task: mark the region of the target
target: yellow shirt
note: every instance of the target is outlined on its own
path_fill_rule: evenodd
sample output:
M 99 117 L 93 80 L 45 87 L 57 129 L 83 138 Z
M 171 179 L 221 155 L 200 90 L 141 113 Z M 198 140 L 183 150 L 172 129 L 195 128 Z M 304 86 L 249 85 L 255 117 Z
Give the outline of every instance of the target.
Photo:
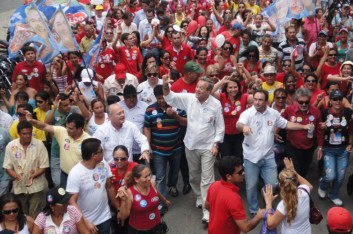
M 87 53 L 95 39 L 94 40 L 93 35 L 91 38 L 87 38 L 85 35 L 81 40 L 79 47 L 80 47 L 80 51 L 83 53 Z
M 45 118 L 46 112 L 42 110 L 37 107 L 38 108 L 34 109 L 35 114 L 36 113 L 37 120 L 43 122 L 45 121 Z M 52 109 L 55 107 L 52 105 L 51 108 Z
M 37 139 L 41 141 L 46 141 L 46 137 L 45 132 L 34 127 L 33 128 L 32 136 Z M 19 123 L 19 121 L 17 121 L 13 123 L 9 131 L 10 135 L 11 135 L 12 139 L 16 139 L 20 137 L 19 136 L 17 130 L 17 126 Z
M 262 89 L 267 91 L 269 92 L 269 96 L 268 101 L 270 103 L 272 103 L 274 97 L 274 93 L 276 89 L 281 88 L 283 88 L 283 83 L 276 81 L 275 81 L 273 85 L 269 85 L 265 82 L 262 83 Z
M 24 186 L 29 182 L 29 177 L 41 168 L 49 168 L 49 160 L 47 151 L 43 143 L 39 140 L 32 137 L 31 142 L 26 151 L 24 151 L 23 147 L 20 143 L 20 139 L 16 139 L 12 141 L 6 146 L 6 150 L 5 155 L 3 166 L 6 169 L 10 169 L 14 170 L 18 174 L 22 174 L 22 180 L 20 181 L 14 180 L 13 183 L 14 194 L 22 194 L 20 193 L 30 194 L 42 191 L 44 190 L 45 178 L 45 173 L 33 179 L 33 184 L 28 187 Z
M 54 130 L 54 136 L 56 139 L 59 145 L 60 151 L 60 166 L 61 170 L 67 174 L 69 174 L 70 170 L 80 161 L 82 160 L 81 147 L 82 141 L 86 139 L 91 137 L 88 133 L 84 132 L 83 133 L 81 137 L 76 140 L 75 140 L 67 134 L 67 132 L 66 128 L 59 126 L 53 126 Z
M 258 5 L 250 6 L 250 5 L 246 8 L 252 11 L 253 15 L 256 15 L 261 13 L 261 9 Z

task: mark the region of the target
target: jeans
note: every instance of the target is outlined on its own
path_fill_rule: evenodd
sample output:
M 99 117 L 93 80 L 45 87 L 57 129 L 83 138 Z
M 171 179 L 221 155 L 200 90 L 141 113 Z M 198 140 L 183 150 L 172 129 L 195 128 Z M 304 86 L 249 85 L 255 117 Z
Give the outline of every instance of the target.
M 244 158 L 244 165 L 246 185 L 246 192 L 247 198 L 249 205 L 249 209 L 250 213 L 257 213 L 258 209 L 259 209 L 258 205 L 257 194 L 257 187 L 259 176 L 260 174 L 266 185 L 267 184 L 271 184 L 274 191 L 278 185 L 276 164 L 274 158 L 267 159 L 262 159 L 256 163 L 252 163 L 252 162 Z
M 328 196 L 331 200 L 339 198 L 339 190 L 343 182 L 348 162 L 348 158 L 350 153 L 346 151 L 346 146 L 337 148 L 335 147 L 324 147 L 324 160 L 325 176 L 321 180 L 319 185 L 322 190 L 327 190 L 332 182 L 331 190 Z
M 95 226 L 98 228 L 98 234 L 110 234 L 110 219 L 107 220 L 102 223 L 98 225 Z
M 10 192 L 9 189 L 9 185 L 11 180 L 9 179 L 7 180 L 0 180 L 0 196 L 2 195 Z
M 60 159 L 59 157 L 55 157 L 51 156 L 51 160 L 50 165 L 51 175 L 54 186 L 56 187 L 60 185 L 61 174 L 60 163 Z
M 226 134 L 225 134 L 224 138 L 224 142 L 220 144 L 220 149 L 221 155 L 222 157 L 227 156 L 235 156 L 243 161 L 243 150 L 242 145 L 244 138 L 243 132 L 239 134 L 230 135 Z
M 168 162 L 169 162 L 169 166 L 170 168 L 168 178 L 168 187 L 174 186 L 175 187 L 177 183 L 178 177 L 179 167 L 180 169 L 181 150 L 175 152 L 170 156 L 162 156 L 155 154 L 153 156 L 154 169 L 156 176 L 156 178 L 157 188 L 164 197 L 166 197 L 167 193 L 166 173 L 167 163 Z

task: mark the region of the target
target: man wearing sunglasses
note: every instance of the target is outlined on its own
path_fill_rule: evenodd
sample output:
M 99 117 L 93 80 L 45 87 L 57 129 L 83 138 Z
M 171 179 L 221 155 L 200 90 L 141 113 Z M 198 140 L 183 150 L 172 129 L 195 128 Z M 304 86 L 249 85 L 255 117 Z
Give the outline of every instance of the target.
M 268 99 L 268 92 L 265 90 L 256 90 L 254 93 L 254 105 L 250 108 L 246 110 L 241 114 L 236 126 L 239 131 L 244 133 L 245 136 L 243 144 L 243 150 L 247 198 L 249 205 L 249 209 L 251 216 L 255 216 L 259 209 L 257 198 L 257 187 L 259 176 L 260 174 L 266 184 L 271 184 L 273 188 L 276 188 L 278 184 L 277 175 L 277 166 L 274 157 L 273 145 L 274 143 L 274 128 L 280 128 L 288 130 L 309 130 L 310 126 L 309 124 L 303 125 L 289 121 L 280 116 L 280 113 L 271 108 L 267 107 L 266 103 Z
M 241 234 L 240 232 L 246 233 L 255 228 L 258 223 L 262 220 L 265 210 L 261 209 L 257 212 L 256 216 L 249 220 L 247 219 L 241 198 L 239 195 L 239 184 L 244 181 L 244 169 L 241 160 L 233 156 L 224 156 L 219 163 L 218 168 L 222 180 L 212 183 L 207 192 L 207 196 L 205 204 L 205 208 L 210 211 L 210 220 L 208 228 L 208 234 L 223 233 Z
M 320 125 L 321 119 L 321 114 L 319 110 L 315 107 L 310 105 L 311 93 L 307 88 L 301 88 L 296 91 L 296 95 L 295 93 L 297 103 L 289 106 L 282 112 L 281 116 L 290 122 L 297 123 L 302 125 L 313 124 L 314 129 L 313 135 L 317 137 L 309 138 L 306 130 L 300 131 L 287 131 L 287 140 L 285 150 L 286 157 L 291 158 L 293 162 L 296 171 L 303 177 L 305 177 L 309 170 L 310 164 L 311 164 L 314 152 L 318 144 L 319 148 L 317 157 L 319 160 L 322 156 L 322 148 L 324 143 L 323 139 L 323 132 Z M 275 133 L 275 138 L 277 142 L 283 143 L 282 138 Z

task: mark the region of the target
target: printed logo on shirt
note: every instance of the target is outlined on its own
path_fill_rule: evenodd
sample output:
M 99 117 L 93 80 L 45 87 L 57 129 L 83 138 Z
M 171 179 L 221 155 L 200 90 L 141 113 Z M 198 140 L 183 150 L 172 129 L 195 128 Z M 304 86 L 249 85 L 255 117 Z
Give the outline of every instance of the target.
M 63 230 L 64 233 L 70 233 L 71 231 L 71 227 L 69 226 L 65 226 Z
M 143 208 L 147 206 L 147 201 L 145 200 L 141 200 L 140 202 L 140 206 Z
M 268 123 L 268 126 L 272 126 L 273 124 L 274 123 L 270 120 L 266 123 Z
M 151 201 L 151 202 L 155 202 L 158 201 L 158 197 L 156 196 L 152 198 Z
M 56 234 L 55 228 L 49 228 L 47 232 L 49 233 L 47 234 Z
M 141 195 L 140 194 L 136 194 L 134 199 L 138 202 L 141 200 Z
M 291 116 L 290 119 L 291 122 L 296 122 L 296 117 L 295 116 Z
M 310 121 L 314 121 L 315 117 L 312 115 L 310 115 L 309 118 Z
M 300 117 L 297 117 L 297 122 L 300 123 L 302 122 L 302 117 L 298 116 Z
M 64 147 L 65 150 L 69 150 L 70 149 L 70 145 L 69 144 L 65 144 Z
M 26 69 L 22 69 L 21 72 L 23 73 L 27 73 L 29 71 Z
M 66 138 L 65 141 L 65 142 L 70 143 L 70 140 Z
M 150 221 L 151 220 L 155 219 L 155 215 L 156 217 L 155 213 L 151 213 L 149 216 Z
M 101 188 L 101 184 L 98 182 L 97 181 L 94 185 L 94 189 L 100 189 Z
M 94 181 L 95 181 L 99 180 L 99 176 L 96 172 L 94 175 L 93 173 L 93 177 L 92 175 Z
M 15 154 L 15 158 L 20 159 L 21 157 L 21 153 L 20 152 L 16 152 Z
M 157 110 L 153 110 L 152 113 L 152 115 L 157 115 L 158 111 L 157 113 Z

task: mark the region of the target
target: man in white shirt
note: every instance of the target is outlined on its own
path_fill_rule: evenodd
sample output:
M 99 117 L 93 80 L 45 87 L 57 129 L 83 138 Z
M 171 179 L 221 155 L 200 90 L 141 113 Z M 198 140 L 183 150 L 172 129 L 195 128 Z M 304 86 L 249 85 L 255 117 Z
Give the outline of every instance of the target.
M 137 31 L 137 25 L 134 23 L 133 22 L 134 17 L 132 13 L 128 11 L 126 11 L 125 13 L 124 11 L 123 18 L 122 16 L 123 21 L 120 26 L 121 26 L 122 32 L 123 33 L 132 33 L 133 31 Z M 116 36 L 117 32 L 116 28 L 115 31 L 114 35 Z
M 83 141 L 81 150 L 82 152 L 82 161 L 81 161 L 73 167 L 69 174 L 66 191 L 74 195 L 70 199 L 69 204 L 74 206 L 82 212 L 85 223 L 88 228 L 90 233 L 94 233 L 103 234 L 110 233 L 110 223 L 111 215 L 108 200 L 108 196 L 113 206 L 118 208 L 118 202 L 115 197 L 116 191 L 111 181 L 112 174 L 109 166 L 103 159 L 103 149 L 99 140 L 94 138 L 90 138 Z
M 246 185 L 246 192 L 251 216 L 255 216 L 259 209 L 257 198 L 257 190 L 258 178 L 260 174 L 266 184 L 271 184 L 275 191 L 278 184 L 277 175 L 277 166 L 274 157 L 273 147 L 274 141 L 274 131 L 275 127 L 290 130 L 308 130 L 310 125 L 301 125 L 288 121 L 281 117 L 279 112 L 271 108 L 266 106 L 268 98 L 268 92 L 265 90 L 256 90 L 254 94 L 254 105 L 242 113 L 237 123 L 237 129 L 245 134 L 243 145 L 244 164 Z
M 112 75 L 107 78 L 104 83 L 103 88 L 105 96 L 107 97 L 111 95 L 117 95 L 118 93 L 122 93 L 125 86 L 128 85 L 132 85 L 135 87 L 137 87 L 139 83 L 138 84 L 138 79 L 133 75 L 131 74 L 126 72 L 126 67 L 123 63 L 119 63 L 114 67 L 115 74 Z M 123 99 L 123 98 L 122 94 L 118 95 L 121 100 Z
M 7 113 L 6 113 L 1 110 L 0 111 L 0 127 L 5 128 L 7 130 L 9 130 L 11 127 L 13 123 L 14 122 L 12 117 Z
M 149 9 L 150 1 L 148 0 L 142 0 L 141 3 L 141 7 L 142 9 L 136 12 L 133 23 L 135 23 L 139 28 L 139 23 L 145 19 L 146 19 L 146 14 L 148 7 Z
M 141 155 L 139 159 L 145 159 L 149 163 L 149 152 L 150 148 L 146 136 L 143 135 L 135 124 L 129 121 L 125 121 L 125 114 L 123 109 L 120 105 L 116 104 L 109 105 L 109 117 L 110 121 L 103 124 L 95 133 L 92 137 L 99 139 L 104 150 L 104 159 L 109 163 L 113 162 L 113 149 L 118 145 L 123 145 L 127 147 L 129 154 L 129 161 L 133 161 L 132 153 L 132 149 L 134 141 L 135 140 L 141 149 Z
M 137 99 L 137 95 L 136 88 L 132 85 L 126 85 L 124 88 L 124 92 L 123 94 L 124 100 L 120 101 L 118 104 L 123 108 L 125 115 L 126 120 L 130 121 L 136 125 L 142 134 L 143 132 L 145 113 L 148 106 L 146 103 Z M 132 149 L 133 158 L 133 162 L 144 163 L 144 160 L 139 160 L 141 153 L 140 155 L 141 150 L 138 144 L 134 141 Z
M 209 79 L 205 77 L 200 78 L 196 88 L 195 94 L 187 93 L 175 93 L 169 90 L 169 85 L 171 78 L 167 75 L 163 75 L 163 93 L 166 102 L 170 105 L 186 111 L 188 116 L 187 121 L 187 131 L 184 139 L 186 155 L 189 167 L 190 175 L 190 184 L 197 197 L 196 206 L 200 208 L 205 203 L 208 188 L 214 181 L 214 164 L 218 151 L 218 144 L 222 143 L 225 129 L 224 120 L 222 114 L 222 107 L 220 102 L 210 95 L 213 88 L 213 82 Z M 203 215 L 202 222 L 208 223 L 209 219 L 209 212 L 203 207 Z

